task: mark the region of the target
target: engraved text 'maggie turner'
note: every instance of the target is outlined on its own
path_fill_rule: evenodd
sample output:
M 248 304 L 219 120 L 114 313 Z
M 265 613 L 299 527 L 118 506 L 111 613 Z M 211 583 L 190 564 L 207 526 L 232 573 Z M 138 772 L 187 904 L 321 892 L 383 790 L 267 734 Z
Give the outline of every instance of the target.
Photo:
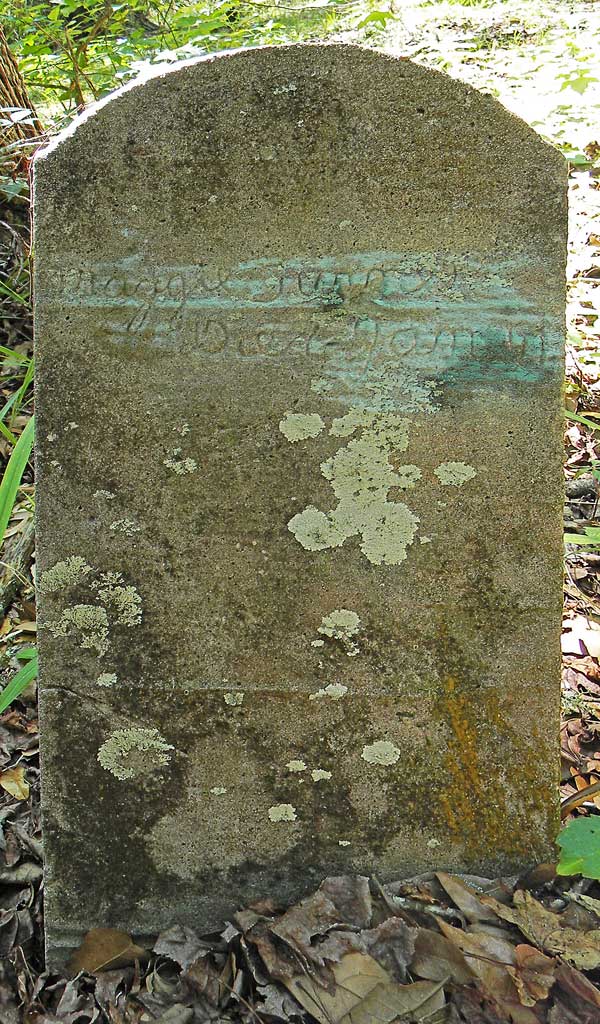
M 240 358 L 318 357 L 335 377 L 349 373 L 358 379 L 396 366 L 410 373 L 434 376 L 449 372 L 457 379 L 473 379 L 493 368 L 500 379 L 536 379 L 550 368 L 560 353 L 560 337 L 506 279 L 515 271 L 514 259 L 491 266 L 471 256 L 447 256 L 382 253 L 357 253 L 311 259 L 251 260 L 226 269 L 206 264 L 152 267 L 135 258 L 59 270 L 53 276 L 54 287 L 63 304 L 85 310 L 103 310 L 104 333 L 112 343 L 134 347 L 145 345 L 213 357 L 225 355 Z M 327 392 L 327 382 L 317 390 Z

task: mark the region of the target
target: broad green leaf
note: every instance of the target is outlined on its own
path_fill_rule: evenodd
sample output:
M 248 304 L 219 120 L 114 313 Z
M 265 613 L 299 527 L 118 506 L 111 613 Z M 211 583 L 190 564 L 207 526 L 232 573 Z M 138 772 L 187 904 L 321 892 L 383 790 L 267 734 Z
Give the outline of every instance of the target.
M 34 431 L 34 417 L 32 416 L 19 438 L 12 452 L 0 484 L 0 545 L 2 544 L 7 526 L 13 509 L 18 488 L 30 455 L 33 443 Z
M 18 670 L 4 689 L 0 694 L 0 714 L 24 691 L 31 681 L 37 677 L 38 669 L 38 661 L 37 652 L 23 667 Z
M 561 849 L 561 856 L 556 870 L 559 875 L 575 875 L 579 874 L 592 879 L 600 879 L 600 816 L 595 815 L 588 817 L 578 817 L 568 823 L 557 838 L 557 842 Z

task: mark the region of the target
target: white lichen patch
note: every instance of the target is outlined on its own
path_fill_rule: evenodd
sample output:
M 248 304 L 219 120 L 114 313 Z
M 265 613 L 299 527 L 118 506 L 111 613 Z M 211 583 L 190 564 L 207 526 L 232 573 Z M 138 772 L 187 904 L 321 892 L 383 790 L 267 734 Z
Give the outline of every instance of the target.
M 302 414 L 286 412 L 283 419 L 279 422 L 279 428 L 282 434 L 292 443 L 302 440 L 317 437 L 326 426 L 320 415 L 316 414 Z
M 333 640 L 341 642 L 348 656 L 353 657 L 360 653 L 358 645 L 352 639 L 358 632 L 362 623 L 356 612 L 343 608 L 334 610 L 328 615 L 323 617 L 322 622 L 317 631 Z
M 342 699 L 348 691 L 348 687 L 340 683 L 331 683 L 324 687 L 309 695 L 309 700 L 313 700 L 321 698 L 328 698 L 334 700 Z
M 295 773 L 300 773 L 305 771 L 307 767 L 306 763 L 302 760 L 292 760 L 286 763 L 286 767 L 290 772 Z
M 224 795 L 227 793 L 226 787 L 215 786 L 210 789 L 210 793 L 217 796 Z
M 282 822 L 293 822 L 297 820 L 296 813 L 296 808 L 292 805 L 288 803 L 283 803 L 277 805 L 271 806 L 268 811 L 268 816 L 271 822 L 275 823 Z
M 74 421 L 70 421 L 64 428 L 65 432 L 68 432 L 78 428 L 80 426 Z
M 368 745 L 364 745 L 361 757 L 370 764 L 384 765 L 386 766 L 394 764 L 398 761 L 401 752 L 394 744 L 388 741 L 380 740 Z
M 138 625 L 142 618 L 142 606 L 141 597 L 134 586 L 125 584 L 122 575 L 116 572 L 98 573 L 95 580 L 87 582 L 86 577 L 98 571 L 77 556 L 55 566 L 43 574 L 42 589 L 51 592 L 76 582 L 85 581 L 88 592 L 97 603 L 82 603 L 66 607 L 57 621 L 48 624 L 49 631 L 56 637 L 73 637 L 82 649 L 94 649 L 99 657 L 103 657 L 109 649 L 109 628 L 116 625 L 131 627 Z M 99 685 L 108 685 L 106 672 L 100 679 L 106 680 Z
M 144 776 L 150 772 L 164 767 L 169 763 L 174 747 L 166 742 L 157 729 L 130 728 L 116 730 L 100 747 L 97 758 L 102 767 L 121 780 L 127 780 Z
M 102 489 L 94 491 L 93 498 L 98 499 L 113 500 L 116 495 L 112 492 L 108 490 Z
M 92 588 L 96 590 L 99 598 L 104 604 L 110 607 L 118 624 L 132 627 L 139 624 L 142 618 L 142 600 L 134 585 L 124 585 L 123 576 L 119 573 L 110 572 L 101 574 L 98 580 L 91 584 Z
M 328 615 L 323 617 L 321 624 L 318 629 L 319 633 L 333 639 L 349 640 L 357 634 L 360 628 L 361 622 L 360 618 L 356 612 L 344 608 L 340 609 L 336 609 Z
M 58 435 L 54 432 L 52 432 L 47 435 L 47 441 L 52 443 L 58 440 Z
M 435 838 L 431 838 L 426 844 L 428 848 L 433 849 L 438 847 L 441 845 L 441 841 Z
M 442 485 L 462 486 L 463 484 L 476 476 L 476 470 L 471 466 L 461 462 L 444 462 L 438 466 L 434 472 L 440 481 Z
M 180 458 L 181 452 L 181 448 L 175 448 L 172 453 L 163 460 L 164 465 L 178 475 L 184 475 L 192 473 L 197 470 L 197 462 L 192 458 Z
M 82 556 L 72 556 L 63 561 L 60 561 L 45 571 L 41 576 L 39 587 L 40 594 L 48 594 L 81 583 L 93 570 Z
M 85 604 L 78 604 L 65 609 L 57 622 L 49 624 L 48 627 L 54 637 L 65 637 L 75 635 L 81 648 L 95 650 L 100 658 L 108 651 L 108 629 L 109 623 L 106 609 L 101 606 Z
M 338 840 L 338 845 L 342 847 L 346 847 L 351 845 L 351 842 L 347 840 Z
M 321 769 L 313 769 L 311 772 L 311 776 L 314 782 L 328 780 L 332 778 L 332 773 L 328 771 Z
M 421 470 L 417 466 L 408 464 L 397 467 L 395 471 L 400 481 L 396 486 L 404 490 L 412 489 L 421 478 L 422 476 Z
M 223 695 L 224 702 L 230 706 L 241 706 L 243 703 L 245 694 L 242 692 L 228 692 Z
M 128 536 L 132 536 L 141 530 L 140 526 L 130 519 L 125 518 L 123 519 L 113 521 L 110 525 L 110 530 L 114 532 L 119 532 Z
M 432 542 L 432 537 L 423 535 L 419 537 L 419 542 L 422 544 L 428 544 Z
M 104 687 L 110 687 L 114 686 L 117 682 L 117 675 L 114 673 L 110 673 L 106 672 L 99 675 L 96 681 L 97 685 Z
M 316 648 L 320 648 L 324 647 L 325 643 L 325 641 L 321 639 L 316 639 L 312 641 L 311 642 L 311 646 Z
M 363 409 L 353 409 L 344 416 L 333 421 L 329 434 L 338 437 L 349 437 L 358 430 L 362 431 L 361 436 L 353 438 L 332 457 L 321 464 L 322 475 L 330 482 L 339 504 L 327 514 L 310 505 L 290 520 L 287 527 L 306 550 L 318 551 L 340 546 L 350 537 L 361 536 L 360 548 L 372 564 L 397 565 L 405 559 L 408 545 L 413 542 L 420 520 L 404 503 L 388 501 L 390 488 L 402 485 L 402 478 L 395 470 L 389 459 L 392 454 L 404 451 L 408 445 L 408 421 L 395 413 L 374 412 Z

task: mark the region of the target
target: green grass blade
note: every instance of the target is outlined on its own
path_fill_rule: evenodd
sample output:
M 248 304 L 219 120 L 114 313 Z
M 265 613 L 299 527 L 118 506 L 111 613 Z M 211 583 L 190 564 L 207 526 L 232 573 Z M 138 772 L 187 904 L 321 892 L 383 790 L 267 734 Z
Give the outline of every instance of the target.
M 16 445 L 18 439 L 5 425 L 0 417 L 0 432 L 11 445 L 14 446 Z
M 0 344 L 0 355 L 2 355 L 17 363 L 21 363 L 28 362 L 29 358 L 14 351 Z
M 565 417 L 568 419 L 581 424 L 592 430 L 600 430 L 600 423 L 595 423 L 588 419 L 576 413 L 565 410 Z
M 28 297 L 21 294 L 17 292 L 8 285 L 3 282 L 0 282 L 0 294 L 3 294 L 24 305 L 28 303 Z
M 16 395 L 16 399 L 11 414 L 10 426 L 12 427 L 15 419 L 19 412 L 26 393 L 33 379 L 34 373 L 34 360 L 31 359 L 28 366 L 22 383 Z
M 9 705 L 19 696 L 32 680 L 37 677 L 38 669 L 37 652 L 23 667 L 18 670 L 4 689 L 0 694 L 0 713 L 4 712 Z
M 18 488 L 30 455 L 33 443 L 34 431 L 34 417 L 32 416 L 19 438 L 12 452 L 0 484 L 0 546 L 3 541 L 5 532 L 13 509 Z
M 30 660 L 37 656 L 37 651 L 36 647 L 25 647 L 16 651 L 13 656 L 20 660 Z

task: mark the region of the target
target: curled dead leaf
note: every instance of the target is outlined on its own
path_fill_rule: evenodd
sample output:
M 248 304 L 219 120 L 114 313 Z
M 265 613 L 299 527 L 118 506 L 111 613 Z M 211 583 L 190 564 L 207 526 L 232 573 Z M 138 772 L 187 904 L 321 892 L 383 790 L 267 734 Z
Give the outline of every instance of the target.
M 513 979 L 519 995 L 520 1002 L 525 1006 L 534 1006 L 536 1002 L 547 998 L 555 982 L 555 974 L 558 962 L 548 957 L 535 948 L 525 944 L 515 946 L 516 964 L 514 968 L 507 968 Z

